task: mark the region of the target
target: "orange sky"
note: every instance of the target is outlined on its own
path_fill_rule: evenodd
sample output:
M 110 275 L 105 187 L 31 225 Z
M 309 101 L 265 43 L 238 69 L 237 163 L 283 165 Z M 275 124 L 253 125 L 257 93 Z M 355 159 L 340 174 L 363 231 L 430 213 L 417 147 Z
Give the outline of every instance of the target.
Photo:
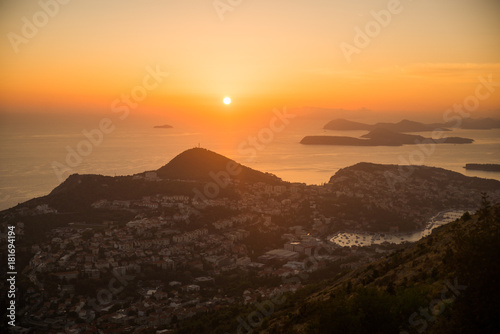
M 116 99 L 131 92 L 148 74 L 146 67 L 159 68 L 170 74 L 140 102 L 135 110 L 147 115 L 162 114 L 173 119 L 191 119 L 195 117 L 205 121 L 235 118 L 249 119 L 263 111 L 282 106 L 295 107 L 306 106 L 353 109 L 365 107 L 374 110 L 441 111 L 473 94 L 481 76 L 492 75 L 495 82 L 500 82 L 500 3 L 495 0 L 401 0 L 397 12 L 370 38 L 370 43 L 347 59 L 341 48 L 342 42 L 355 47 L 356 26 L 362 30 L 375 22 L 371 11 L 389 13 L 390 1 L 341 1 L 309 0 L 245 1 L 220 16 L 211 0 L 195 1 L 119 1 L 75 0 L 63 5 L 54 0 L 0 3 L 0 32 L 2 36 L 0 51 L 0 110 L 30 109 L 34 111 L 61 110 L 65 112 L 112 113 L 111 106 Z M 500 109 L 500 93 L 495 92 L 480 104 L 479 110 Z M 36 18 L 41 26 L 32 38 L 23 36 L 24 16 L 32 24 Z M 46 3 L 53 17 L 42 13 L 40 3 Z M 223 106 L 222 98 L 229 95 L 234 102 L 229 106 Z

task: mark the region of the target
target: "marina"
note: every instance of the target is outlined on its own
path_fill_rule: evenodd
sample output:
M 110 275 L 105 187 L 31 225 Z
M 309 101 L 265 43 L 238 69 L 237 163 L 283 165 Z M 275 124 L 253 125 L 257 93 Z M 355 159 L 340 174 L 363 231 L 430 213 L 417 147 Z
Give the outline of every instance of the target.
M 365 246 L 378 245 L 386 243 L 399 244 L 406 242 L 415 242 L 430 235 L 434 229 L 456 220 L 460 218 L 468 210 L 452 210 L 441 212 L 434 216 L 428 221 L 424 230 L 405 234 L 399 233 L 385 233 L 351 232 L 340 232 L 330 238 L 330 242 L 334 243 L 342 247 L 360 246 L 361 247 Z

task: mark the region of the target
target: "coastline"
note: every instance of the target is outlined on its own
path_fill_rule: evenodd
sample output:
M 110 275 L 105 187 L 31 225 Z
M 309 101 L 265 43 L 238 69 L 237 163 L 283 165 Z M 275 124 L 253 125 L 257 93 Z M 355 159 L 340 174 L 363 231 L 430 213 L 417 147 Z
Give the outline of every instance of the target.
M 415 242 L 431 234 L 434 229 L 447 224 L 460 218 L 465 212 L 470 211 L 470 209 L 453 209 L 442 211 L 429 218 L 424 229 L 418 231 L 401 233 L 379 232 L 349 231 L 340 231 L 333 235 L 327 238 L 328 241 L 342 247 L 347 247 L 356 246 L 360 247 L 365 246 L 379 245 L 385 242 L 392 244 L 401 244 L 405 242 Z

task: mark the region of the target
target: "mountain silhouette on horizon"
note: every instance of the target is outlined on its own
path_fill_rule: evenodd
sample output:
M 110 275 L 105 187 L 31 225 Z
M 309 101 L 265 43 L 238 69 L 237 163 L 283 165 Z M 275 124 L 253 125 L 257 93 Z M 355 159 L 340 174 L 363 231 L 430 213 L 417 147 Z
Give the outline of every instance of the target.
M 196 147 L 185 151 L 176 156 L 167 164 L 160 168 L 156 171 L 159 177 L 163 179 L 180 180 L 213 181 L 212 175 L 219 173 L 228 173 L 232 179 L 250 183 L 260 182 L 271 183 L 273 184 L 282 182 L 282 180 L 273 174 L 261 172 L 245 166 L 235 161 L 224 156 L 204 148 Z
M 66 180 L 56 187 L 47 195 L 29 200 L 5 211 L 15 211 L 24 207 L 33 209 L 38 205 L 46 204 L 62 212 L 87 212 L 92 204 L 100 200 L 135 200 L 156 194 L 194 196 L 193 188 L 202 189 L 206 184 L 221 181 L 226 183 L 228 174 L 233 183 L 252 184 L 261 182 L 270 185 L 287 184 L 276 175 L 251 169 L 224 156 L 204 148 L 193 148 L 180 153 L 165 165 L 158 169 L 125 176 L 109 176 L 94 174 L 72 174 Z M 436 191 L 431 193 L 438 197 L 432 203 L 443 203 L 439 189 L 444 189 L 452 184 L 462 194 L 465 190 L 464 186 L 477 191 L 492 191 L 497 194 L 500 181 L 468 177 L 448 170 L 424 166 L 404 166 L 367 163 L 360 163 L 338 170 L 331 178 L 329 184 L 339 190 L 366 194 L 376 192 L 376 196 L 384 196 L 401 199 L 401 194 L 420 196 L 418 189 L 422 186 L 428 187 L 428 182 L 439 183 Z M 222 188 L 220 196 L 234 196 L 232 187 Z M 411 177 L 405 178 L 400 172 L 412 169 Z M 457 197 L 453 197 L 453 204 L 457 204 Z M 397 189 L 388 189 L 391 184 Z M 397 211 L 398 205 L 390 210 Z M 467 207 L 473 203 L 465 202 Z M 415 195 L 411 189 L 417 189 Z M 387 172 L 392 177 L 388 179 Z M 401 206 L 402 211 L 407 206 Z
M 368 124 L 357 122 L 352 121 L 344 119 L 337 119 L 331 121 L 324 126 L 324 129 L 329 130 L 349 131 L 354 130 L 365 130 L 372 131 L 370 130 L 383 129 L 388 130 L 396 132 L 421 132 L 434 131 L 439 127 L 441 131 L 451 131 L 448 129 L 444 128 L 445 124 L 426 124 L 405 119 L 404 119 L 397 123 L 390 123 L 386 122 L 384 123 Z

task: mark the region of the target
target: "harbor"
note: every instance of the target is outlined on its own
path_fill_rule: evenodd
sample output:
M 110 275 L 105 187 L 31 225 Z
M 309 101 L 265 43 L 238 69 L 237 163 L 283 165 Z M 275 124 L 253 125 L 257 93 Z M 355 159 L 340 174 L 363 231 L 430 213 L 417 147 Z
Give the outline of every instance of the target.
M 429 219 L 424 230 L 408 233 L 386 233 L 352 232 L 339 232 L 330 238 L 330 242 L 337 244 L 338 246 L 345 247 L 357 246 L 359 247 L 377 245 L 386 243 L 399 244 L 406 242 L 415 242 L 431 234 L 434 229 L 456 220 L 460 218 L 468 210 L 452 210 L 441 212 Z

